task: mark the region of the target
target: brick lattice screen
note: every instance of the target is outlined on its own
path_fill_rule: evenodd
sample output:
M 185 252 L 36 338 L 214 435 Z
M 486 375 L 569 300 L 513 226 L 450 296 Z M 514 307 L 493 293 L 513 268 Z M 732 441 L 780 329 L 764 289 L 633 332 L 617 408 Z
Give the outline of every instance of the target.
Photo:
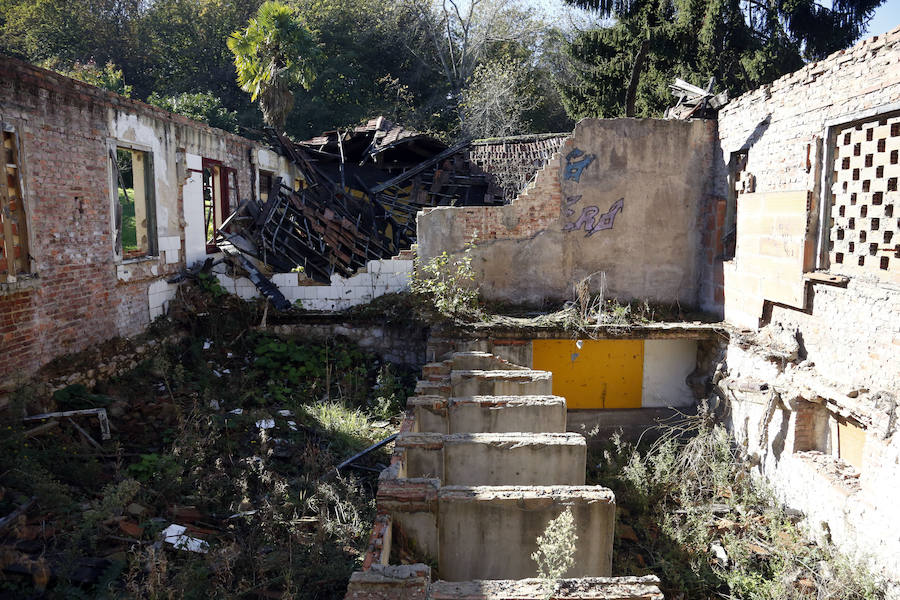
M 900 114 L 890 117 L 882 117 L 866 122 L 849 125 L 837 131 L 834 143 L 834 167 L 831 216 L 833 220 L 830 235 L 830 263 L 833 271 L 850 275 L 874 275 L 885 281 L 900 282 L 900 214 L 896 213 L 900 168 Z

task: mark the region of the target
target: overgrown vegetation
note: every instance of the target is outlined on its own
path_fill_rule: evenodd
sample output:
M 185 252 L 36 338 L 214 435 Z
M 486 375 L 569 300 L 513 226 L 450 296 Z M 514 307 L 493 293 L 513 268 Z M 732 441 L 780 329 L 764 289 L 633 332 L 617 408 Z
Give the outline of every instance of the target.
M 829 598 L 848 600 L 871 600 L 883 598 L 885 592 L 866 568 L 836 553 L 830 546 L 818 544 L 804 536 L 796 515 L 788 511 L 751 473 L 723 426 L 714 424 L 710 416 L 703 413 L 679 427 L 668 428 L 660 439 L 641 452 L 617 437 L 594 450 L 589 458 L 589 482 L 610 487 L 616 494 L 618 520 L 613 553 L 613 573 L 659 575 L 666 598 L 700 599 L 725 598 L 756 600 L 806 600 Z
M 574 564 L 574 559 L 578 538 L 575 527 L 574 517 L 569 506 L 563 512 L 549 522 L 543 534 L 537 538 L 538 550 L 530 555 L 537 565 L 538 577 L 543 581 L 547 600 L 551 598 L 558 582 Z
M 464 319 L 476 316 L 478 312 L 478 288 L 475 283 L 476 275 L 472 265 L 472 253 L 475 243 L 473 238 L 460 256 L 452 256 L 445 251 L 423 262 L 417 258 L 413 277 L 410 282 L 410 292 L 423 298 L 436 309 L 439 314 L 445 317 Z
M 395 432 L 401 408 L 414 383 L 415 370 L 384 362 L 343 339 L 297 341 L 277 338 L 254 330 L 263 308 L 217 292 L 214 280 L 181 286 L 173 317 L 192 335 L 166 347 L 130 372 L 91 390 L 75 385 L 54 394 L 57 408 L 107 407 L 114 435 L 98 449 L 86 436 L 99 440 L 95 420 L 74 417 L 87 436 L 63 418 L 57 427 L 36 433 L 13 417 L 38 398 L 25 389 L 5 416 L 0 434 L 0 515 L 6 515 L 34 498 L 31 508 L 0 534 L 0 596 L 63 598 L 342 598 L 350 572 L 360 565 L 373 516 L 377 470 L 388 461 L 388 449 L 376 451 L 338 473 L 334 467 L 346 458 Z M 163 541 L 160 533 L 172 523 L 187 527 L 185 534 L 209 544 L 207 553 L 192 552 Z

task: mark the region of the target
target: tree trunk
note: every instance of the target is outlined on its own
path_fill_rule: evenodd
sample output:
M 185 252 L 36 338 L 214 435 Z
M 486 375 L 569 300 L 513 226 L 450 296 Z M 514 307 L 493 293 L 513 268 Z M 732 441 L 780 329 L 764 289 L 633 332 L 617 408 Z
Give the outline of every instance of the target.
M 648 37 L 643 40 L 640 47 L 636 53 L 625 99 L 626 117 L 634 117 L 635 109 L 636 92 L 639 80 L 640 74 L 646 61 L 650 41 Z

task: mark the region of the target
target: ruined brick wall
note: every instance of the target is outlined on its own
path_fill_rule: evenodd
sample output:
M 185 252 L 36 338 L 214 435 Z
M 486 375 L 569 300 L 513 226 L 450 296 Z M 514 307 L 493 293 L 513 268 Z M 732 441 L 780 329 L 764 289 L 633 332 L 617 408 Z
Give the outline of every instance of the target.
M 469 159 L 484 171 L 494 176 L 498 186 L 502 190 L 507 201 L 512 201 L 550 160 L 559 149 L 569 133 L 559 133 L 478 140 L 474 141 L 469 148 Z
M 900 99 L 900 27 L 887 34 L 870 38 L 851 48 L 841 51 L 730 101 L 719 113 L 720 154 L 717 162 L 716 193 L 722 197 L 727 196 L 727 163 L 732 152 L 743 149 L 748 150 L 746 171 L 755 177 L 756 192 L 782 191 L 804 189 L 815 183 L 813 173 L 816 160 L 816 143 L 822 140 L 827 124 L 844 119 L 852 120 L 865 110 L 882 109 L 895 110 Z
M 0 284 L 0 389 L 12 387 L 58 355 L 77 352 L 117 336 L 131 336 L 143 330 L 150 322 L 153 303 L 170 293 L 164 277 L 184 267 L 181 180 L 186 176 L 178 158 L 186 151 L 197 152 L 237 168 L 242 195 L 246 197 L 251 185 L 249 154 L 253 142 L 10 58 L 0 58 L 0 121 L 13 127 L 20 142 L 22 175 L 32 269 L 30 277 L 20 277 L 16 283 Z M 110 139 L 139 144 L 152 150 L 156 183 L 157 235 L 160 256 L 131 261 L 116 260 L 108 143 Z
M 725 418 L 738 440 L 758 461 L 760 470 L 784 501 L 807 514 L 806 526 L 851 554 L 870 555 L 869 564 L 893 582 L 895 595 L 899 589 L 900 528 L 892 492 L 900 481 L 900 435 L 897 431 L 900 360 L 900 208 L 898 146 L 900 142 L 900 32 L 900 27 L 883 36 L 873 37 L 731 101 L 719 114 L 719 146 L 713 185 L 718 196 L 728 199 L 726 230 L 736 213 L 736 258 L 720 263 L 725 272 L 724 304 L 726 321 L 752 329 L 768 324 L 750 344 L 733 341 L 726 354 L 726 378 L 719 383 L 729 406 Z M 865 431 L 859 457 L 842 446 L 842 426 Z M 765 197 L 795 197 L 793 210 L 774 220 Z M 794 274 L 787 281 L 782 270 L 758 268 L 772 261 L 794 261 Z
M 477 232 L 477 247 L 471 252 L 482 295 L 490 299 L 539 305 L 573 298 L 573 284 L 589 277 L 592 293 L 603 287 L 608 296 L 657 302 L 680 302 L 682 306 L 696 306 L 699 295 L 705 238 L 697 223 L 707 223 L 708 185 L 715 144 L 715 124 L 710 121 L 683 121 L 647 119 L 584 119 L 525 191 L 509 205 L 494 207 L 441 207 L 418 214 L 418 256 L 425 261 L 444 252 L 460 252 Z
M 850 277 L 845 288 L 807 282 L 804 301 L 789 305 L 771 302 L 765 315 L 756 308 L 755 319 L 778 321 L 797 329 L 806 354 L 825 378 L 849 386 L 896 389 L 896 380 L 883 377 L 900 371 L 900 294 L 894 263 L 900 263 L 900 240 L 891 238 L 890 228 L 900 228 L 900 193 L 888 186 L 879 203 L 860 187 L 848 214 L 828 213 L 829 206 L 845 191 L 841 182 L 828 179 L 845 158 L 861 171 L 859 178 L 877 184 L 875 168 L 867 175 L 868 152 L 875 153 L 879 146 L 890 145 L 899 128 L 880 123 L 881 117 L 900 109 L 900 27 L 885 35 L 873 37 L 731 101 L 719 114 L 719 146 L 714 184 L 717 196 L 728 197 L 728 162 L 734 151 L 747 151 L 746 164 L 740 178 L 751 183 L 753 193 L 805 191 L 809 197 L 806 214 L 809 225 L 806 246 L 824 245 L 824 253 L 815 252 L 806 268 Z M 837 227 L 855 215 L 857 229 L 845 231 L 858 245 L 865 231 L 878 245 L 871 270 L 849 270 L 832 261 Z M 873 130 L 868 150 L 863 134 L 863 151 L 842 145 L 844 134 L 841 124 L 860 122 L 861 131 Z M 740 303 L 748 295 L 741 288 L 744 273 L 738 267 L 723 294 Z M 896 164 L 888 164 L 883 176 L 887 180 L 898 175 Z M 891 270 L 879 269 L 878 257 L 888 257 Z M 819 240 L 818 219 L 825 219 L 824 236 Z M 868 214 L 857 212 L 868 202 Z M 805 249 L 796 244 L 795 252 L 802 254 Z M 736 223 L 739 234 L 742 226 L 740 218 Z M 752 326 L 749 318 L 740 325 Z M 725 263 L 726 271 L 736 265 Z M 834 139 L 836 130 L 842 139 Z

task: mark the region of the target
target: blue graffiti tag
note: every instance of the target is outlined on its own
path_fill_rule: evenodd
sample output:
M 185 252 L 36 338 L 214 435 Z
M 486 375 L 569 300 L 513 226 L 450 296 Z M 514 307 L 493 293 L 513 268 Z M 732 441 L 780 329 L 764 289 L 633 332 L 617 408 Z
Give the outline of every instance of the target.
M 612 204 L 608 212 L 599 215 L 600 209 L 596 206 L 592 206 L 584 207 L 580 216 L 575 222 L 568 223 L 563 227 L 563 231 L 568 232 L 579 230 L 584 230 L 586 233 L 585 237 L 589 237 L 599 231 L 613 229 L 616 215 L 624 209 L 624 198 L 621 198 Z M 573 215 L 575 211 L 571 211 L 567 216 Z
M 583 171 L 596 157 L 592 154 L 587 155 L 581 150 L 576 148 L 566 155 L 566 165 L 564 169 L 564 179 L 579 182 Z M 585 157 L 580 160 L 575 160 L 583 156 Z

